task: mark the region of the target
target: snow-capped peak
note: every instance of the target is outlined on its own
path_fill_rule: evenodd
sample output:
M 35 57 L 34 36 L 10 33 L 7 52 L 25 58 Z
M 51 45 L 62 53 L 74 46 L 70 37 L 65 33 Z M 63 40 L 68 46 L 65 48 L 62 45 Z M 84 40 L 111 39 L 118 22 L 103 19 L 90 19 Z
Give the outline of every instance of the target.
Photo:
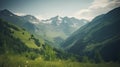
M 51 24 L 52 22 L 52 20 L 41 20 L 42 23 Z
M 57 19 L 61 21 L 62 19 L 62 17 L 58 16 L 57 15 Z

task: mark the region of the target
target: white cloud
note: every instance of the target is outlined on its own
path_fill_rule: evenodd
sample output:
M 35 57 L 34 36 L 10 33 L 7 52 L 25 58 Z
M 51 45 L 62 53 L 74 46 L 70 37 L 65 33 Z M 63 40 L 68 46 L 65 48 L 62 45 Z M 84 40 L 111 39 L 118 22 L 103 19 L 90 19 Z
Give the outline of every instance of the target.
M 83 9 L 75 13 L 75 17 L 77 18 L 81 18 L 89 20 L 91 20 L 95 17 L 101 14 L 103 14 L 113 9 L 113 8 L 120 7 L 120 1 L 118 0 L 94 0 L 91 5 L 92 6 L 87 7 L 89 8 Z
M 14 13 L 15 15 L 22 16 L 27 15 L 24 13 Z
M 36 15 L 34 16 L 40 20 L 43 20 L 44 18 L 40 15 Z
M 40 20 L 45 19 L 40 15 L 32 15 L 34 16 L 38 19 Z M 14 13 L 15 15 L 22 16 L 28 15 L 30 14 L 20 13 Z

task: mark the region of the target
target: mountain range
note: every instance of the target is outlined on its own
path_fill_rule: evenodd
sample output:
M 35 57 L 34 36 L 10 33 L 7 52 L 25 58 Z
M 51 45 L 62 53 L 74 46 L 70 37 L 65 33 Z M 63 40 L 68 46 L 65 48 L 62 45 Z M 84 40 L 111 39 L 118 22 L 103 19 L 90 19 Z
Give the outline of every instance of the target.
M 19 16 L 16 15 L 10 11 L 6 9 L 2 10 L 0 12 L 0 18 L 7 21 L 12 23 L 27 30 L 28 31 L 33 34 L 38 35 L 51 42 L 52 42 L 53 45 L 51 46 L 56 47 L 60 47 L 60 44 L 69 36 L 76 30 L 87 23 L 88 23 L 88 21 L 83 19 L 80 20 L 73 17 L 72 18 L 66 17 L 64 17 L 56 16 L 46 20 L 40 20 L 35 17 L 31 15 Z

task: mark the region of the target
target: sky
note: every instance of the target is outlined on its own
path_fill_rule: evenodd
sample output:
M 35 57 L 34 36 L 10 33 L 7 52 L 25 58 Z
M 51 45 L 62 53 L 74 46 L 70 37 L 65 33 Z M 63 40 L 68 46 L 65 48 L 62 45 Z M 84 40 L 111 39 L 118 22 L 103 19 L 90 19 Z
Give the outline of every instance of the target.
M 0 10 L 5 9 L 7 9 L 18 15 L 24 15 L 28 14 L 33 15 L 40 19 L 47 19 L 53 17 L 57 15 L 64 17 L 65 16 L 71 17 L 75 17 L 79 19 L 84 19 L 91 20 L 96 16 L 101 15 L 99 14 L 103 14 L 115 8 L 120 6 L 120 1 L 118 0 L 0 0 Z

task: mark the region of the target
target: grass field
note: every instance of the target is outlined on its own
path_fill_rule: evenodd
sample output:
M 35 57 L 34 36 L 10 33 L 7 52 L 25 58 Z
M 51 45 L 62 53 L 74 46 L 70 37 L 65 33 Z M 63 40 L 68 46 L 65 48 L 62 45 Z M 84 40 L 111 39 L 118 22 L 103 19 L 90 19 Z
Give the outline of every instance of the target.
M 88 63 L 74 62 L 66 60 L 62 60 L 48 61 L 43 60 L 42 57 L 37 58 L 34 60 L 26 59 L 28 58 L 17 55 L 11 55 L 7 56 L 1 55 L 0 58 L 0 67 L 120 67 L 120 64 L 118 63 L 109 62 L 107 63 L 97 63 L 99 64 L 92 63 Z

